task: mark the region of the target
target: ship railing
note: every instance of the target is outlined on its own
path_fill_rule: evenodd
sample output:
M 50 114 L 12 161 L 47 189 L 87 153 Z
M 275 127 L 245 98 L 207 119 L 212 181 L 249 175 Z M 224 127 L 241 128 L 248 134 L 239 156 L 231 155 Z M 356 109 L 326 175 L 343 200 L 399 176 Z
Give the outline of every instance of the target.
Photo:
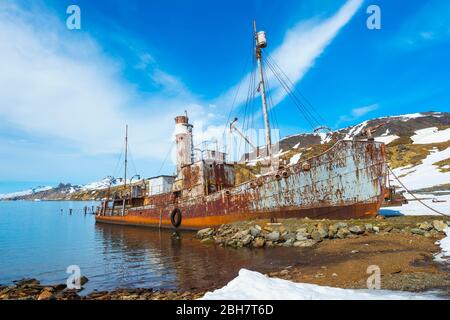
M 129 207 L 130 209 L 130 205 L 126 205 L 126 199 L 123 199 L 123 201 L 121 205 L 117 205 L 116 206 L 115 201 L 111 201 L 112 205 L 109 204 L 109 201 L 105 201 L 103 209 L 103 215 L 108 216 L 122 216 L 126 215 L 126 212 Z

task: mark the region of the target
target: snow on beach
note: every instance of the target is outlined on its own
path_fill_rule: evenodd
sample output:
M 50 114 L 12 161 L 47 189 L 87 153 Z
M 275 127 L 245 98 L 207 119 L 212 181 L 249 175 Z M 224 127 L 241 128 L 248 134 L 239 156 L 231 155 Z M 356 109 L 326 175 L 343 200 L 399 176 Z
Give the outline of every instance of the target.
M 237 277 L 223 287 L 212 292 L 208 292 L 202 299 L 209 300 L 307 300 L 376 300 L 382 299 L 395 300 L 438 299 L 439 297 L 431 293 L 420 293 L 380 290 L 344 289 L 317 285 L 304 283 L 296 283 L 291 281 L 280 279 L 267 277 L 260 273 L 244 269 L 241 269 Z
M 446 237 L 436 242 L 436 244 L 440 246 L 441 250 L 441 252 L 435 255 L 435 260 L 438 262 L 446 262 L 448 263 L 450 259 L 450 228 L 445 229 Z
M 408 204 L 400 206 L 388 207 L 381 208 L 380 213 L 381 215 L 388 216 L 404 215 L 411 216 L 417 216 L 428 215 L 437 216 L 438 214 L 426 207 L 418 201 L 414 200 L 408 193 L 405 193 L 405 196 L 408 200 Z M 450 195 L 423 194 L 415 194 L 415 196 L 423 201 L 424 203 L 438 211 L 450 216 Z M 433 199 L 435 199 L 442 202 L 433 202 Z

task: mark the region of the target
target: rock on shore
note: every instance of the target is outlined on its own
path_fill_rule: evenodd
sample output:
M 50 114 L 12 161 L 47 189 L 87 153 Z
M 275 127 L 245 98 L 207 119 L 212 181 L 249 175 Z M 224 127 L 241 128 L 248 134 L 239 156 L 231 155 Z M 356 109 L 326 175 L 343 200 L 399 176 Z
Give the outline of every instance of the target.
M 256 222 L 239 223 L 223 225 L 218 228 L 208 228 L 197 231 L 197 237 L 204 243 L 214 243 L 219 245 L 237 248 L 244 247 L 260 248 L 281 246 L 286 247 L 310 247 L 320 242 L 328 240 L 361 237 L 370 234 L 403 233 L 410 233 L 420 236 L 431 237 L 435 237 L 444 232 L 448 226 L 448 222 L 442 220 L 424 221 L 416 223 L 399 223 L 396 221 L 388 219 L 373 219 L 370 221 L 354 220 L 340 221 L 339 222 L 327 220 L 311 220 L 306 218 L 295 220 L 299 223 L 266 223 L 255 221 Z
M 197 299 L 203 296 L 205 292 L 199 292 L 195 293 L 191 292 L 159 291 L 154 291 L 151 289 L 119 289 L 112 291 L 95 291 L 87 295 L 80 295 L 78 290 L 67 289 L 65 284 L 51 285 L 42 285 L 37 279 L 23 279 L 25 280 L 16 281 L 13 285 L 5 286 L 0 285 L 0 300 L 190 300 Z

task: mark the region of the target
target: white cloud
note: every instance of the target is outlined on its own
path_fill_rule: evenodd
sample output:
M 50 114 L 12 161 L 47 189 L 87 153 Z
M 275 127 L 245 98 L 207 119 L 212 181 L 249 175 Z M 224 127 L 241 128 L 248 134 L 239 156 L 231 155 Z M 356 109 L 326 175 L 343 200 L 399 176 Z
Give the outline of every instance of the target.
M 380 106 L 377 104 L 372 104 L 370 105 L 369 105 L 352 109 L 350 115 L 345 115 L 341 116 L 339 120 L 337 125 L 338 125 L 343 122 L 347 122 L 355 120 L 360 118 L 371 112 L 376 110 Z
M 209 106 L 194 95 L 184 84 L 182 80 L 162 70 L 149 52 L 139 54 L 139 61 L 134 68 L 148 74 L 149 78 L 158 90 L 150 96 L 141 96 L 135 85 L 123 79 L 122 66 L 115 60 L 108 57 L 94 39 L 82 31 L 70 31 L 65 28 L 65 22 L 44 11 L 23 10 L 13 2 L 1 2 L 0 10 L 0 127 L 11 127 L 27 135 L 70 145 L 71 149 L 82 155 L 98 155 L 116 153 L 122 146 L 125 123 L 129 125 L 130 141 L 135 156 L 162 160 L 166 155 L 173 131 L 173 117 L 187 109 L 191 119 L 204 119 L 203 130 L 200 125 L 195 129 L 197 141 L 214 137 L 220 138 L 225 128 L 219 125 L 209 125 L 225 122 L 224 105 L 228 109 L 235 92 L 234 88 Z M 325 20 L 312 20 L 298 24 L 286 33 L 283 43 L 273 51 L 271 56 L 294 83 L 300 81 L 324 50 L 360 7 L 362 0 L 350 0 L 333 16 Z M 283 99 L 285 94 L 281 86 L 272 86 L 275 103 Z M 242 80 L 244 89 L 249 79 L 248 75 Z M 237 101 L 241 103 L 246 99 L 242 94 Z
M 6 123 L 30 135 L 37 135 L 50 139 L 61 139 L 88 154 L 96 154 L 117 152 L 122 145 L 125 123 L 130 125 L 130 140 L 133 144 L 135 156 L 162 158 L 173 128 L 171 119 L 182 110 L 188 109 L 193 117 L 203 115 L 203 108 L 197 99 L 183 84 L 179 79 L 157 68 L 152 69 L 151 78 L 160 88 L 160 92 L 144 99 L 136 91 L 133 85 L 121 79 L 121 67 L 113 60 L 106 57 L 94 40 L 86 34 L 67 30 L 64 23 L 45 13 L 28 13 L 12 3 L 0 4 L 0 123 Z M 150 55 L 146 54 L 141 57 L 141 68 L 147 68 L 154 61 Z
M 300 81 L 306 73 L 314 64 L 316 60 L 335 37 L 338 33 L 349 21 L 354 15 L 362 4 L 363 0 L 349 0 L 331 17 L 325 20 L 319 20 L 315 19 L 299 23 L 286 33 L 283 43 L 270 54 L 271 57 L 286 75 L 294 84 Z M 246 94 L 250 78 L 248 74 L 240 83 L 226 93 L 217 104 L 222 105 L 231 105 L 237 89 L 240 85 L 240 93 L 237 98 L 237 104 L 242 104 L 246 99 Z M 280 102 L 287 94 L 279 83 L 269 70 L 268 73 L 268 79 L 271 84 L 272 93 L 274 105 Z M 268 34 L 268 43 L 270 49 L 270 34 Z M 265 55 L 269 54 L 266 50 Z

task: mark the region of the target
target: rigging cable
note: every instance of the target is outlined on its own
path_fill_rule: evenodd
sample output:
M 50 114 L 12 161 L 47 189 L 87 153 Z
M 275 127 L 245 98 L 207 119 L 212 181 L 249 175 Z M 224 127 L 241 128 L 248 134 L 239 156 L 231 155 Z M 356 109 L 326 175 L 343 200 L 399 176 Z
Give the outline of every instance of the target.
M 415 196 L 400 180 L 395 174 L 392 169 L 388 166 L 387 165 L 388 169 L 394 177 L 407 192 L 416 200 L 424 206 L 436 213 L 443 216 L 449 217 L 449 215 L 441 212 L 431 207 L 425 203 L 420 199 Z
M 288 95 L 292 100 L 297 108 L 311 127 L 313 130 L 316 126 L 318 126 L 313 123 L 319 124 L 319 122 L 313 117 L 310 114 L 304 106 L 299 102 L 297 97 L 294 95 L 285 82 L 280 76 L 271 64 L 267 60 L 267 64 L 269 68 L 285 90 Z
M 123 149 L 125 148 L 121 148 L 121 152 L 118 158 L 118 160 L 115 166 L 115 169 L 114 169 L 112 177 L 115 178 L 116 173 L 122 168 L 122 163 Z M 119 164 L 121 165 L 119 168 Z
M 297 90 L 295 85 L 286 74 L 283 70 L 270 55 L 268 58 L 278 71 L 285 77 L 286 81 L 290 84 L 292 91 L 293 91 L 302 97 L 311 110 L 315 112 L 322 124 L 326 124 L 326 122 L 320 113 L 315 109 L 311 103 L 301 92 L 302 91 Z
M 172 151 L 173 148 L 175 144 L 172 140 L 172 143 L 171 143 L 168 151 L 167 154 L 166 154 L 162 164 L 158 171 L 156 175 L 159 175 L 163 168 L 169 156 Z
M 134 175 L 138 175 L 138 172 L 137 172 L 133 157 L 131 151 L 130 144 L 128 144 L 128 153 L 131 160 L 132 167 L 134 171 Z
M 242 86 L 243 81 L 240 81 L 238 85 L 238 87 L 234 96 L 234 97 L 230 111 L 224 128 L 223 135 L 224 137 L 225 135 L 225 133 L 230 122 L 232 112 L 233 112 L 241 86 Z M 246 60 L 244 68 L 244 74 L 245 74 L 250 58 L 252 55 L 253 54 L 248 54 Z M 224 147 L 224 152 L 227 153 L 226 146 L 227 145 L 225 142 Z M 252 49 L 253 47 L 253 40 L 252 38 L 251 47 Z

